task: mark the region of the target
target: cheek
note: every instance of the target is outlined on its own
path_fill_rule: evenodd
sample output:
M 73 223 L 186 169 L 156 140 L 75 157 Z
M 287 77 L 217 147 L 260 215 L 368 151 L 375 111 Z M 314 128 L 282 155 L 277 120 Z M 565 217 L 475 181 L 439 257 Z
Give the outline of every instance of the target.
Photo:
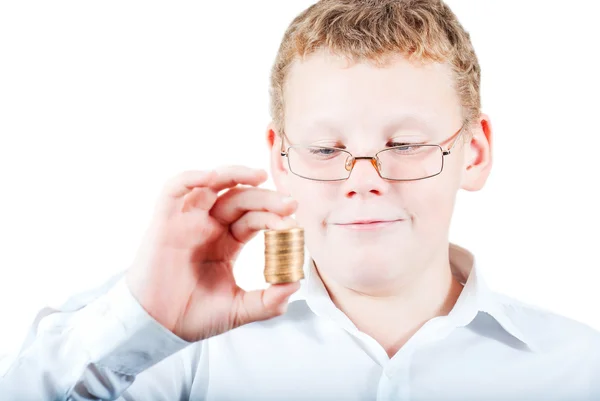
M 407 187 L 403 197 L 406 209 L 414 219 L 413 223 L 416 231 L 433 232 L 445 229 L 449 224 L 454 205 L 455 191 L 453 184 L 446 181 L 433 179 L 418 181 L 413 182 L 411 186 Z
M 320 188 L 319 183 L 314 183 L 308 180 L 294 180 L 290 190 L 292 197 L 299 203 L 295 213 L 295 217 L 299 225 L 306 228 L 320 225 L 327 216 L 328 197 L 326 188 Z

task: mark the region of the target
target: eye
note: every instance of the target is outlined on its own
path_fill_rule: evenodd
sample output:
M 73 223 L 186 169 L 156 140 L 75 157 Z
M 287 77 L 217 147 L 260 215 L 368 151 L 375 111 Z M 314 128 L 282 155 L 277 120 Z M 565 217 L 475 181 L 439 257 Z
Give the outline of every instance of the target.
M 416 145 L 418 145 L 419 144 L 403 143 L 395 142 L 391 142 L 388 146 L 390 147 L 397 148 L 397 150 L 403 150 L 401 151 L 413 149 L 412 148 Z
M 340 152 L 338 149 L 325 147 L 308 147 L 308 152 L 313 155 L 322 156 L 329 156 L 334 155 Z
M 393 152 L 394 154 L 401 155 L 415 155 L 419 154 L 427 148 L 421 145 L 423 144 L 415 143 L 404 143 L 394 142 L 390 143 L 389 152 Z

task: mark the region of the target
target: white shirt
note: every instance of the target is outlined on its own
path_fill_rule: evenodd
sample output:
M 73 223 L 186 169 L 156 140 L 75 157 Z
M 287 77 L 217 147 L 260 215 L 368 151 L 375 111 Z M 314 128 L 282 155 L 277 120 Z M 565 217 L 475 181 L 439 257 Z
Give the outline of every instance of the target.
M 583 324 L 524 304 L 491 291 L 485 284 L 470 252 L 451 243 L 450 258 L 453 273 L 465 287 L 449 315 L 430 320 L 390 359 L 381 345 L 357 328 L 331 301 L 309 257 L 301 289 L 291 297 L 286 314 L 266 321 L 252 323 L 197 343 L 187 343 L 163 327 L 145 312 L 128 290 L 121 274 L 99 289 L 73 298 L 59 310 L 44 309 L 40 312 L 20 353 L 0 380 L 0 400 L 82 400 L 97 399 L 150 401 L 161 400 L 416 400 L 600 400 L 600 334 Z

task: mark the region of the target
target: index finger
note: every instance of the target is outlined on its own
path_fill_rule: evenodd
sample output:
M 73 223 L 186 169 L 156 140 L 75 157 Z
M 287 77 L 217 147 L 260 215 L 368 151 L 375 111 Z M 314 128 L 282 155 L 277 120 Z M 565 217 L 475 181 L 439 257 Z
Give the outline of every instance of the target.
M 269 177 L 264 169 L 255 169 L 244 166 L 224 166 L 216 170 L 202 171 L 192 170 L 181 173 L 170 180 L 165 187 L 165 193 L 169 196 L 175 198 L 181 197 L 192 191 L 195 187 L 209 187 L 217 192 L 235 186 L 239 184 L 256 186 L 264 182 Z
M 168 196 L 178 198 L 185 195 L 197 187 L 202 187 L 210 185 L 216 176 L 216 171 L 204 171 L 190 170 L 181 173 L 170 179 L 165 186 L 164 192 Z
M 260 184 L 266 181 L 268 177 L 267 172 L 263 169 L 255 169 L 244 166 L 226 166 L 216 170 L 216 176 L 209 186 L 213 189 L 218 192 L 225 189 L 233 187 L 239 184 L 244 185 L 258 186 Z

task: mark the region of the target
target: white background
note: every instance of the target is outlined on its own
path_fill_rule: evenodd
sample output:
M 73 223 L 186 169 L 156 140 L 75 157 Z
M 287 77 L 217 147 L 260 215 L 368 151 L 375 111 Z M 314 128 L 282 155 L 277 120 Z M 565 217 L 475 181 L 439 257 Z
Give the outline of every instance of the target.
M 21 341 L 38 308 L 59 304 L 72 294 L 95 286 L 131 263 L 149 219 L 158 191 L 167 178 L 185 169 L 204 169 L 236 163 L 269 169 L 265 132 L 268 121 L 268 76 L 281 37 L 290 20 L 313 1 L 142 2 L 124 1 L 77 1 L 3 1 L 0 7 L 0 353 Z M 483 69 L 483 110 L 491 116 L 495 136 L 494 169 L 486 188 L 479 193 L 460 193 L 450 239 L 473 250 L 490 285 L 496 290 L 600 328 L 599 257 L 600 154 L 598 53 L 600 34 L 598 1 L 447 1 L 471 35 Z M 234 271 L 242 288 L 264 287 L 262 234 L 246 246 Z

